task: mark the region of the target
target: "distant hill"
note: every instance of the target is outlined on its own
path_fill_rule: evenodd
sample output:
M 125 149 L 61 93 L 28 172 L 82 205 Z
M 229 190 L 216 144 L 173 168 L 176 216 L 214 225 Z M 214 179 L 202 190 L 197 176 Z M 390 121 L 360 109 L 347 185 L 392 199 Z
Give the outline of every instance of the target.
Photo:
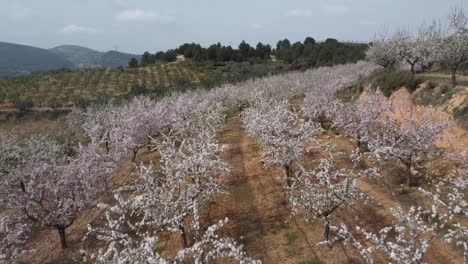
M 59 46 L 48 50 L 40 48 L 12 43 L 0 42 L 0 78 L 7 77 L 11 77 L 28 74 L 33 72 L 55 70 L 65 68 L 69 69 L 80 68 L 114 67 L 126 67 L 133 56 L 139 60 L 141 56 L 114 51 L 102 52 L 80 46 L 70 45 Z
M 75 68 L 74 64 L 68 60 L 48 50 L 35 47 L 3 42 L 0 42 L 0 77 L 15 76 L 27 74 L 36 71 L 45 71 L 63 68 Z
M 62 45 L 49 50 L 73 63 L 76 67 L 83 68 L 106 67 L 117 67 L 121 66 L 124 67 L 128 65 L 129 60 L 133 57 L 140 59 L 140 55 L 136 55 L 124 53 L 116 51 L 101 52 L 91 49 L 79 46 L 73 45 Z

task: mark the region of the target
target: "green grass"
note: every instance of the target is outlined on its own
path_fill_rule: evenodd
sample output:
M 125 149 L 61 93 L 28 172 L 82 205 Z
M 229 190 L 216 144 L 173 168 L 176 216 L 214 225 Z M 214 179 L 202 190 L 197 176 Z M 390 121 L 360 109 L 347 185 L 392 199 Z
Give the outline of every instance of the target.
M 440 105 L 444 104 L 450 100 L 459 90 L 458 88 L 452 88 L 449 84 L 445 83 L 439 84 L 433 81 L 429 81 L 424 88 L 423 88 L 412 94 L 412 99 L 414 103 L 427 106 L 428 105 Z
M 460 106 L 453 109 L 453 114 L 454 118 L 459 124 L 465 128 L 468 128 L 468 99 L 465 99 L 464 103 Z
M 367 79 L 367 83 L 371 84 L 373 88 L 379 87 L 383 94 L 388 97 L 395 91 L 402 87 L 406 87 L 410 92 L 414 91 L 422 81 L 419 77 L 413 76 L 410 72 L 406 71 L 391 71 L 383 69 L 380 69 L 373 72 Z
M 287 232 L 285 237 L 286 239 L 287 246 L 288 245 L 292 245 L 296 242 L 299 237 L 297 234 L 298 233 L 292 232 Z
M 319 260 L 315 259 L 311 259 L 309 260 L 305 260 L 307 261 L 300 262 L 300 264 L 320 264 L 321 262 Z

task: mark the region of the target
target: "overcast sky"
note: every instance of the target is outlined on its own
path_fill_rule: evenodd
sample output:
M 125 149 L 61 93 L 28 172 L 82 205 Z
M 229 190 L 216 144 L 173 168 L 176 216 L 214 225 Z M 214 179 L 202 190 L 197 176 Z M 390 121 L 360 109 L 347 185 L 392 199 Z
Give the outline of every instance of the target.
M 403 27 L 415 31 L 420 24 L 436 19 L 444 19 L 452 7 L 461 5 L 468 9 L 468 0 L 329 0 L 325 1 L 311 0 L 240 0 L 234 1 L 212 0 L 21 0 L 0 0 L 0 41 L 10 42 L 48 48 L 64 44 L 76 44 L 103 51 L 115 49 L 126 52 L 141 53 L 147 50 L 153 52 L 176 47 L 185 42 L 196 42 L 206 45 L 218 42 L 235 46 L 243 39 L 255 45 L 258 41 L 274 44 L 280 39 L 287 38 L 293 41 L 302 40 L 309 35 L 320 41 L 332 36 L 340 40 L 367 41 L 371 40 L 375 32 L 385 28 L 389 31 Z

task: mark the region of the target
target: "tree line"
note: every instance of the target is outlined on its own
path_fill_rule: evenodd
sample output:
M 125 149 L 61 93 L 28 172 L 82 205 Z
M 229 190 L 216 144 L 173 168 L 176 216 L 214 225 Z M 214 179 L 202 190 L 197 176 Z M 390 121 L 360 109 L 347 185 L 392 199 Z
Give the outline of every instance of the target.
M 342 63 L 356 62 L 365 58 L 365 51 L 369 45 L 362 43 L 352 43 L 340 42 L 335 39 L 329 38 L 322 42 L 317 42 L 313 37 L 308 37 L 302 42 L 299 41 L 294 43 L 287 39 L 277 41 L 276 47 L 259 42 L 255 47 L 243 40 L 236 49 L 230 46 L 225 46 L 220 43 L 214 44 L 206 48 L 196 43 L 186 43 L 175 49 L 170 49 L 166 51 L 160 51 L 153 54 L 147 51 L 142 56 L 140 62 L 136 58 L 132 58 L 129 63 L 129 67 L 134 68 L 134 67 L 151 65 L 157 63 L 176 61 L 178 55 L 183 55 L 185 59 L 189 59 L 195 62 L 243 62 L 260 63 L 270 61 L 276 59 L 283 61 L 297 69 L 319 66 L 329 66 Z

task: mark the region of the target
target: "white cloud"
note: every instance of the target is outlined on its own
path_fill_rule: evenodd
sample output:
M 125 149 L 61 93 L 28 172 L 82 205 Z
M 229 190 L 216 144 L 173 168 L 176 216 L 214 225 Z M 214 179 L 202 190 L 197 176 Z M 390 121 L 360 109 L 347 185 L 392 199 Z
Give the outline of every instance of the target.
M 260 24 L 256 23 L 254 23 L 250 25 L 251 28 L 256 30 L 264 28 L 264 26 Z
M 369 20 L 365 19 L 361 19 L 360 21 L 359 19 L 359 24 L 362 25 L 368 26 L 375 25 L 376 25 L 376 22 Z
M 342 4 L 325 4 L 323 8 L 324 12 L 331 15 L 345 15 L 351 13 L 351 10 L 349 6 Z
M 291 9 L 293 10 L 289 10 L 286 14 L 287 17 L 311 17 L 312 15 L 312 11 L 308 9 Z
M 30 17 L 34 14 L 33 10 L 31 8 L 25 7 L 16 3 L 12 3 L 8 8 L 7 6 L 7 15 L 10 19 L 17 20 L 24 19 Z
M 126 9 L 117 14 L 116 15 L 116 19 L 120 21 L 130 22 L 131 21 L 141 22 L 150 21 L 169 22 L 174 20 L 175 18 L 171 16 L 165 15 L 163 15 L 158 12 L 150 10 L 136 9 Z
M 76 33 L 96 33 L 99 31 L 94 28 L 89 27 L 85 27 L 74 24 L 71 24 L 67 25 L 60 30 L 61 33 L 69 34 Z

